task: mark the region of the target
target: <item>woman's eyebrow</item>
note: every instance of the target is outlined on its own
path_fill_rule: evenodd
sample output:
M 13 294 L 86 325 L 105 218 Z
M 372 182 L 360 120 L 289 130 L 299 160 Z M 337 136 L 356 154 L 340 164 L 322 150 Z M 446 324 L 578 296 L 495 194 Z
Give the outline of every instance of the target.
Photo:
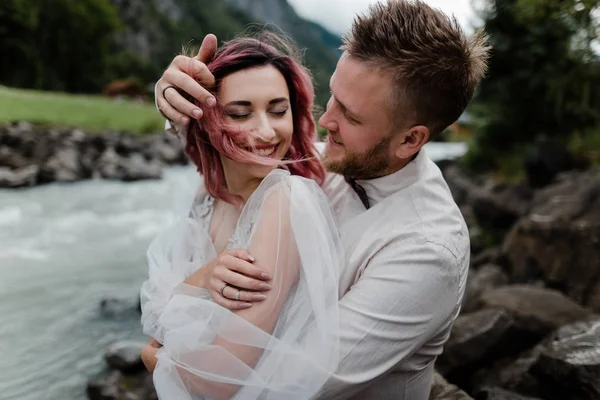
M 270 106 L 271 105 L 282 102 L 286 102 L 289 101 L 288 98 L 284 97 L 279 97 L 281 98 L 276 98 L 269 101 Z
M 245 106 L 250 106 L 253 104 L 249 101 L 243 100 L 235 100 L 237 101 L 232 101 L 226 104 L 226 106 L 234 105 Z

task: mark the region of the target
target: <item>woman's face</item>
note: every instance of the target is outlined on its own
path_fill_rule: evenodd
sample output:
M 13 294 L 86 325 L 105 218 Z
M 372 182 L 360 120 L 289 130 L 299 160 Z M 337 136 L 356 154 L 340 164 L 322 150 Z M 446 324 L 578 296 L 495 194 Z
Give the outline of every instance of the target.
M 293 120 L 289 90 L 284 77 L 275 67 L 269 65 L 242 70 L 226 76 L 222 81 L 219 93 L 219 101 L 225 112 L 225 121 L 229 128 L 238 129 L 250 133 L 255 139 L 254 145 L 251 149 L 248 144 L 246 149 L 261 157 L 265 157 L 281 160 L 289 150 L 293 132 Z M 265 176 L 274 167 L 267 167 L 260 165 L 250 166 L 252 175 L 260 175 Z

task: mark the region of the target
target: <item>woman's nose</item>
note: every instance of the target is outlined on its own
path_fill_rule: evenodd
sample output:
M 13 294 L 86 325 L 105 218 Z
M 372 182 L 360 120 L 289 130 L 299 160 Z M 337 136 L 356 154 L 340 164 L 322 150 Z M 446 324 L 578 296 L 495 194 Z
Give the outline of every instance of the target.
M 273 141 L 276 136 L 276 132 L 274 128 L 266 117 L 261 117 L 258 125 L 256 128 L 256 133 L 261 140 L 268 143 Z

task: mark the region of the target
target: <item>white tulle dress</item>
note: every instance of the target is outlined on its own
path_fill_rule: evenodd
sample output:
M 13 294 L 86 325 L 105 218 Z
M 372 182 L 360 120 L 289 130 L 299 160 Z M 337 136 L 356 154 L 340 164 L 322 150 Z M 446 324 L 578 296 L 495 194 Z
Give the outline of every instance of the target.
M 314 181 L 291 175 L 286 170 L 274 169 L 262 182 L 246 203 L 242 211 L 224 202 L 214 200 L 202 187 L 192 196 L 191 207 L 155 239 L 148 250 L 149 278 L 143 285 L 141 292 L 143 330 L 163 345 L 157 354 L 158 361 L 153 378 L 160 399 L 175 400 L 198 399 L 310 399 L 331 375 L 338 364 L 338 276 L 343 254 L 335 223 L 324 194 Z M 255 264 L 271 272 L 272 288 L 267 294 L 267 299 L 243 311 L 231 312 L 214 302 L 207 291 L 181 282 L 225 249 L 246 248 L 256 259 Z

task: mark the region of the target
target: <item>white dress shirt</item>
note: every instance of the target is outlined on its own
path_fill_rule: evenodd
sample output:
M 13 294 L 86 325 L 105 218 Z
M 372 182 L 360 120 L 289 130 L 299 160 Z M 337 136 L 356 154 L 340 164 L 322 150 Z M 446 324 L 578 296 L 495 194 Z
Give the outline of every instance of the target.
M 470 245 L 466 224 L 437 166 L 421 151 L 415 159 L 396 173 L 381 178 L 357 182 L 367 191 L 371 208 L 366 210 L 356 194 L 340 175 L 330 174 L 324 187 L 338 221 L 347 261 L 340 278 L 340 316 L 341 363 L 335 375 L 322 389 L 319 399 L 428 400 L 435 359 L 442 351 L 459 310 L 465 287 L 469 263 Z
M 385 177 L 357 182 L 366 190 L 371 207 L 366 211 L 358 196 L 340 174 L 329 174 L 323 188 L 328 197 L 339 227 L 346 257 L 346 265 L 341 271 L 339 290 L 341 363 L 335 375 L 326 384 L 316 399 L 388 400 L 428 400 L 435 362 L 449 336 L 452 325 L 459 312 L 467 277 L 470 252 L 469 236 L 466 224 L 439 169 L 427 156 L 423 148 L 417 157 L 402 169 Z M 182 126 L 167 123 L 166 129 L 181 136 Z

